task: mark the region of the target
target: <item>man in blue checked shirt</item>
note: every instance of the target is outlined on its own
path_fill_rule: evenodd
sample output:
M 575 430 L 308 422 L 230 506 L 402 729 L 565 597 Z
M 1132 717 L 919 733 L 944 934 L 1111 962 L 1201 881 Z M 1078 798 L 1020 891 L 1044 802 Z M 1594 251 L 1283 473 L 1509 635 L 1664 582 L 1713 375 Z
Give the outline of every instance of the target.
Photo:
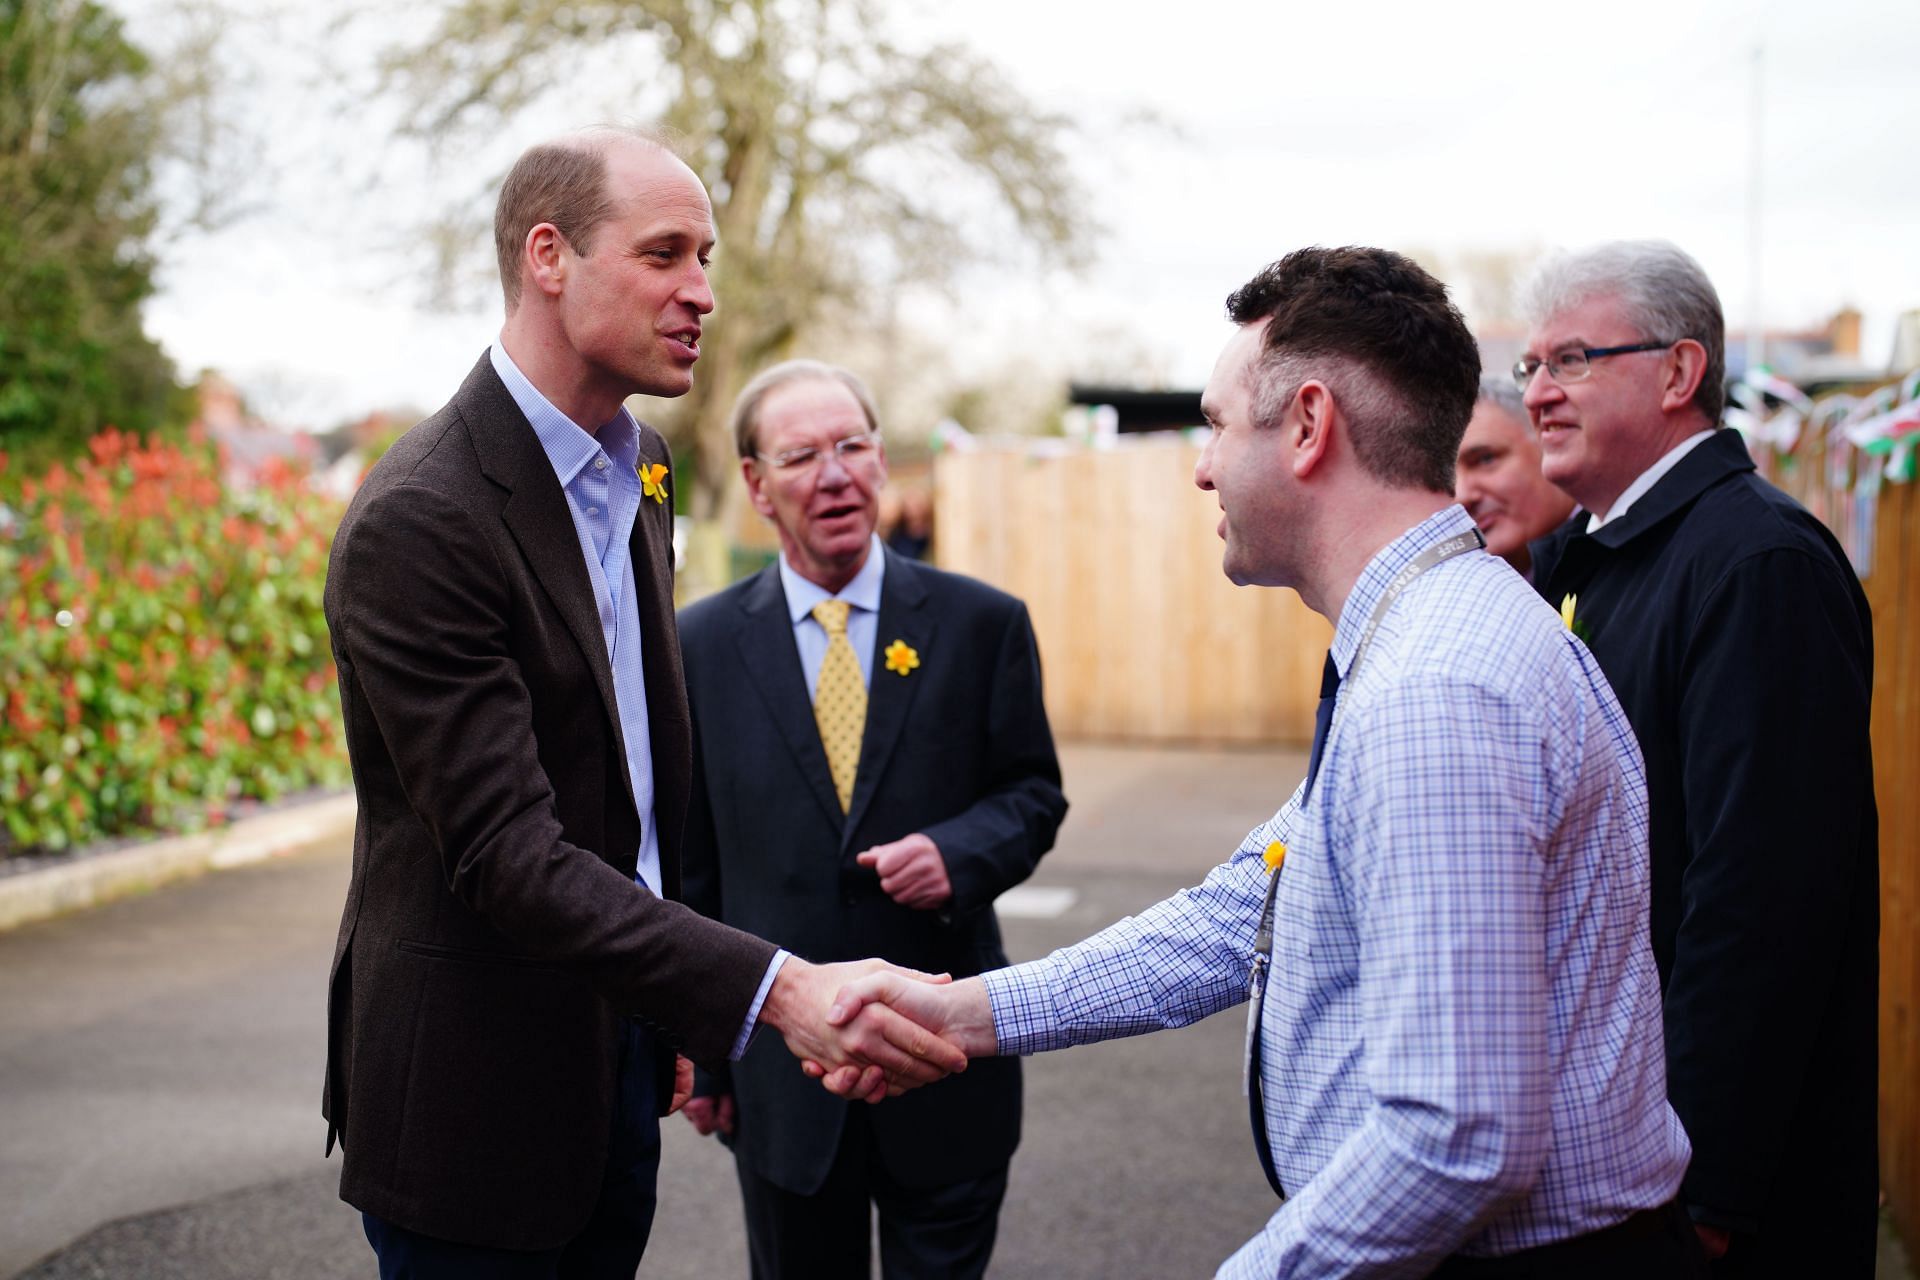
M 1589 652 L 1509 566 L 1483 551 L 1472 521 L 1451 499 L 1455 455 L 1476 397 L 1475 343 L 1441 284 L 1407 259 L 1382 250 L 1312 248 L 1288 255 L 1228 298 L 1237 331 L 1219 359 L 1202 401 L 1212 432 L 1194 479 L 1220 499 L 1225 572 L 1235 583 L 1289 587 L 1336 625 L 1307 779 L 1206 881 L 1047 958 L 939 988 L 876 975 L 844 989 L 829 1020 L 885 1001 L 974 1054 L 1024 1054 L 1188 1024 L 1240 1002 L 1249 1002 L 1248 1079 L 1256 1152 L 1280 1202 L 1264 1230 L 1221 1265 L 1220 1276 L 1664 1277 L 1701 1275 L 1700 1248 L 1675 1197 L 1691 1151 L 1665 1095 L 1658 981 L 1648 935 L 1648 819 L 1642 762 L 1626 719 Z

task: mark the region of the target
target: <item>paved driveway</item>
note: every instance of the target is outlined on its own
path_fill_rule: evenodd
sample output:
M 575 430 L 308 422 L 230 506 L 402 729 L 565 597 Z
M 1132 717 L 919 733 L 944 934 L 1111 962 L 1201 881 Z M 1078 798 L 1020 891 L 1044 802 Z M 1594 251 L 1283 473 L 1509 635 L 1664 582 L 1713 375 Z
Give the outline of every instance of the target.
M 0 936 L 0 1276 L 265 1280 L 373 1274 L 355 1214 L 336 1200 L 337 1164 L 321 1161 L 323 1127 L 317 1113 L 322 1058 L 324 978 L 347 873 L 344 849 L 235 870 Z M 1029 1062 L 1025 1139 L 1014 1168 L 993 1274 L 1000 1278 L 1206 1274 L 1265 1218 L 1273 1203 L 1255 1164 L 1238 1087 L 1239 1019 L 1232 1012 L 1188 1030 L 1046 1056 Z M 1065 892 L 1028 896 L 1032 914 L 1005 920 L 1014 959 L 1041 955 L 1198 878 L 1286 796 L 1305 765 L 1295 751 L 1208 752 L 1076 747 L 1062 756 L 1073 811 L 1033 887 Z M 676 1119 L 668 1123 L 659 1214 L 643 1277 L 746 1275 L 731 1159 Z

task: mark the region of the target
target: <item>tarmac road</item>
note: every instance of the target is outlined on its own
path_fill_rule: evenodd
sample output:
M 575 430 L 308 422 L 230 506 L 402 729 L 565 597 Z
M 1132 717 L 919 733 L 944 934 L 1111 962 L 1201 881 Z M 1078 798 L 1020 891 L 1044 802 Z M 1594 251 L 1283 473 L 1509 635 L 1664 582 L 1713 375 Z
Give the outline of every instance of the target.
M 321 1160 L 324 980 L 348 868 L 341 848 L 230 871 L 0 935 L 0 1276 L 244 1280 L 372 1276 L 356 1213 L 336 1200 L 337 1163 Z M 1007 1278 L 1207 1275 L 1274 1207 L 1254 1158 L 1238 1081 L 1241 1021 L 1230 1011 L 1195 1028 L 1030 1059 L 1024 1143 L 1016 1159 L 992 1274 Z M 1305 768 L 1303 755 L 1287 751 L 1211 752 L 1075 747 L 1062 752 L 1071 811 L 1058 846 L 1031 883 L 1073 895 L 1061 915 L 1003 919 L 1014 960 L 1041 955 L 1196 880 L 1285 798 Z M 676 1118 L 667 1122 L 659 1211 L 642 1277 L 745 1276 L 746 1269 L 731 1158 Z

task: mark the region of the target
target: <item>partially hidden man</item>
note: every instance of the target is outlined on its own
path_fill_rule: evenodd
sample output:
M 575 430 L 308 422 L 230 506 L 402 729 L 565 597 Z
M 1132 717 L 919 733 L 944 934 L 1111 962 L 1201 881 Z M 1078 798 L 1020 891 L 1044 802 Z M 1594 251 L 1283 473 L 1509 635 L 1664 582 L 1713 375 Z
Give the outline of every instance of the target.
M 622 407 L 632 393 L 678 396 L 689 389 L 711 296 L 705 268 L 715 239 L 707 192 L 657 135 L 602 128 L 531 148 L 512 168 L 499 195 L 495 236 L 508 314 L 498 337 L 445 408 L 409 431 L 374 467 L 336 532 L 325 597 L 359 809 L 351 877 L 330 978 L 325 1117 L 344 1148 L 340 1195 L 360 1210 L 383 1277 L 632 1280 L 652 1225 L 659 1146 L 657 1118 L 691 1087 L 685 1056 L 713 1064 L 739 1054 L 758 1021 L 777 1027 L 797 1051 L 871 1063 L 855 1091 L 870 1097 L 965 1065 L 955 1052 L 916 1029 L 875 1023 L 853 1038 L 831 1033 L 822 1019 L 831 993 L 856 967 L 823 970 L 676 903 L 693 752 L 673 614 L 669 456 L 661 438 Z M 919 1062 L 887 1037 L 940 1060 Z
M 782 549 L 777 564 L 682 613 L 681 630 L 694 730 L 695 774 L 685 854 L 688 904 L 817 961 L 876 955 L 915 969 L 967 976 L 1007 964 L 992 900 L 1028 877 L 1052 843 L 1067 806 L 1043 702 L 1036 642 L 1023 604 L 1000 591 L 891 553 L 874 533 L 887 466 L 880 425 L 867 387 L 846 369 L 801 359 L 767 369 L 742 392 L 733 417 L 742 474 L 755 508 L 773 523 Z M 778 1043 L 757 1043 L 730 1069 L 702 1075 L 688 1117 L 731 1141 L 743 1195 L 753 1276 L 763 1280 L 867 1276 L 875 1207 L 884 1276 L 974 1278 L 986 1273 L 1021 1121 L 1021 1079 L 1015 1059 L 986 1058 L 947 1080 L 876 1108 L 851 1106 L 806 1079 Z

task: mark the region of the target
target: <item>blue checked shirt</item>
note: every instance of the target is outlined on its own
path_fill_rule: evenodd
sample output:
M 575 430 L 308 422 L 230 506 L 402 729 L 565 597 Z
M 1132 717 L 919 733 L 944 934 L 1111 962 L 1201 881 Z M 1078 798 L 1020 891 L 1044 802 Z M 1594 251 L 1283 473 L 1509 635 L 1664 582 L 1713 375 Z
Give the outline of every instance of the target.
M 1665 1095 L 1660 993 L 1649 938 L 1648 812 L 1642 760 L 1624 715 L 1591 655 L 1515 572 L 1483 551 L 1453 557 L 1416 578 L 1382 621 L 1357 671 L 1349 668 L 1383 586 L 1424 548 L 1474 527 L 1457 505 L 1416 526 L 1373 557 L 1344 605 L 1331 651 L 1344 676 L 1311 802 L 1303 809 L 1299 791 L 1201 883 L 1046 959 L 985 975 L 1001 1052 L 1023 1054 L 1191 1023 L 1243 1001 L 1268 876 L 1261 855 L 1272 840 L 1286 844 L 1261 1034 L 1266 1131 L 1288 1199 L 1218 1273 L 1222 1277 L 1416 1276 L 1453 1253 L 1504 1254 L 1601 1229 L 1676 1195 L 1691 1149 Z
M 632 789 L 643 833 L 635 879 L 658 895 L 661 884 L 661 855 L 655 823 L 654 788 L 640 626 L 631 557 L 631 536 L 643 493 L 638 476 L 638 425 L 625 408 L 592 435 L 561 412 L 520 371 L 499 342 L 490 349 L 492 365 L 532 427 L 561 484 L 589 574 L 613 676 L 616 703 Z M 788 953 L 780 951 L 771 962 L 732 1049 L 733 1059 L 743 1055 L 770 987 Z

